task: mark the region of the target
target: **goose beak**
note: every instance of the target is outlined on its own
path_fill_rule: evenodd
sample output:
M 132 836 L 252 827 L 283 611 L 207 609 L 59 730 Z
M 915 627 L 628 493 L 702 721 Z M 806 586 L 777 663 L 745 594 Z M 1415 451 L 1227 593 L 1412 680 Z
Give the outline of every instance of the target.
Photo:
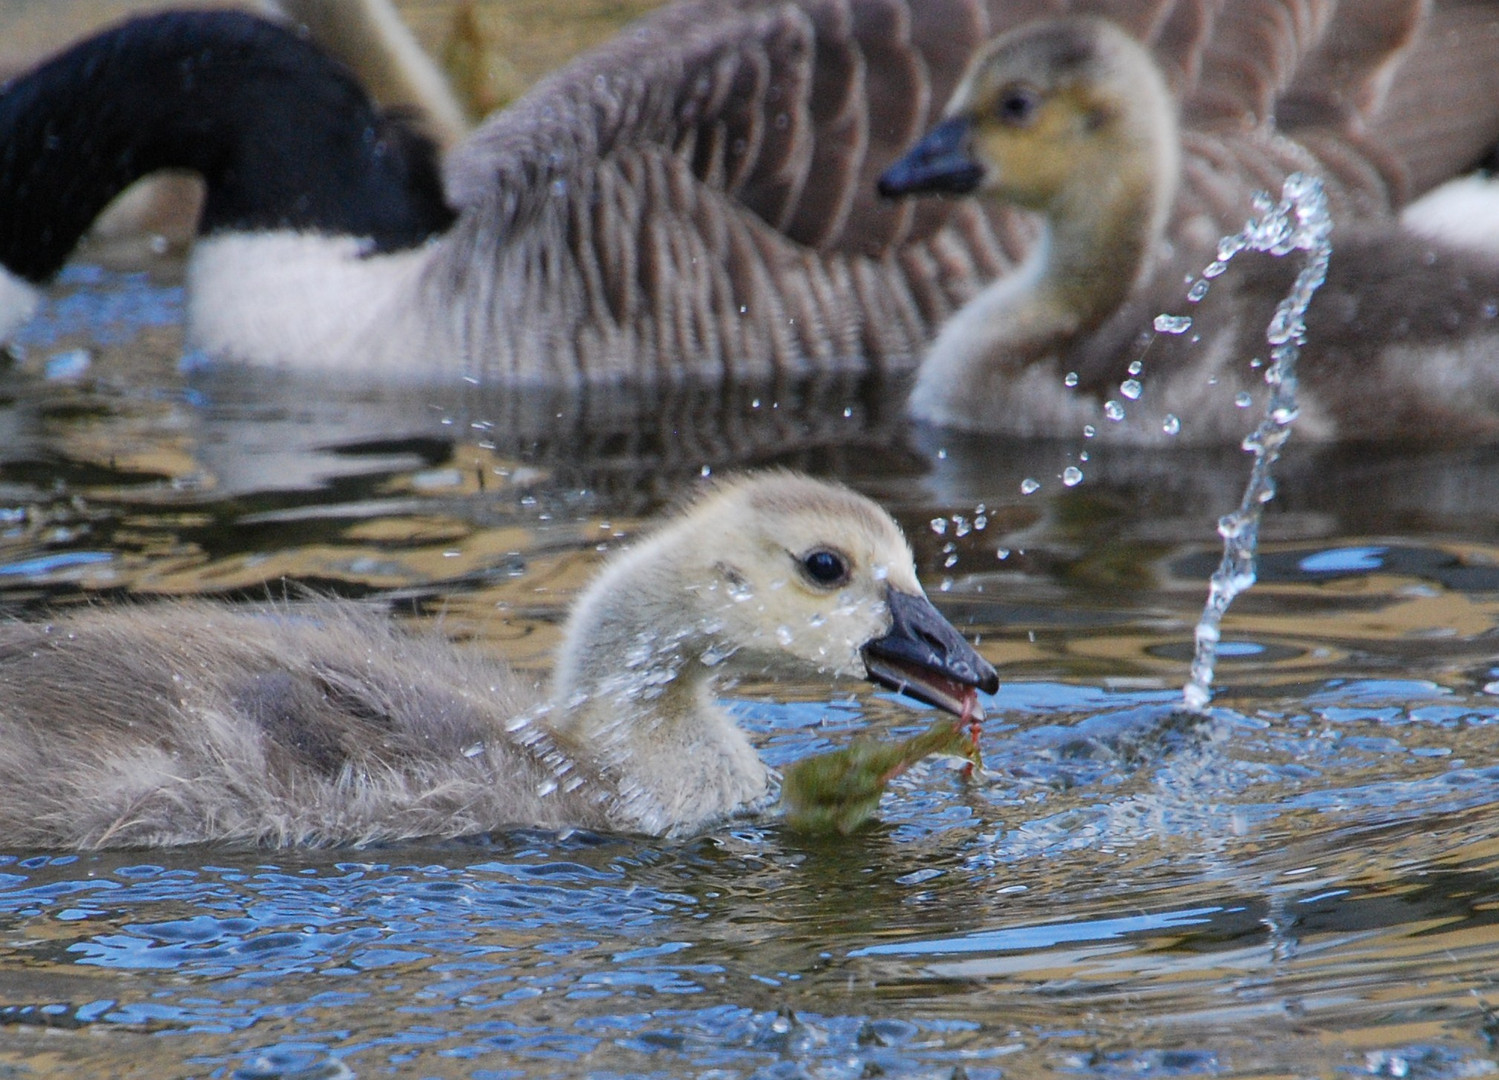
M 975 190 L 984 177 L 984 167 L 973 159 L 968 151 L 970 123 L 966 117 L 954 116 L 940 123 L 885 171 L 878 180 L 878 189 L 881 195 L 888 197 L 927 192 L 966 194 Z
M 995 693 L 999 684 L 997 672 L 937 610 L 925 596 L 889 589 L 886 598 L 893 621 L 888 633 L 863 645 L 862 652 L 869 681 L 935 706 L 969 722 L 981 721 L 984 715 L 975 690 Z

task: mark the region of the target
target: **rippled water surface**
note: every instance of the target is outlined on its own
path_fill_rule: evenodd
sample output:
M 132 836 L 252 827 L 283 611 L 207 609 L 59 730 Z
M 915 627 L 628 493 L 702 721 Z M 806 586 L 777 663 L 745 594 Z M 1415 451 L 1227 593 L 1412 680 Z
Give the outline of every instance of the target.
M 1230 611 L 1212 717 L 1192 723 L 1175 710 L 1217 545 L 1212 523 L 1237 501 L 1247 461 L 1242 453 L 1093 451 L 1085 482 L 1069 491 L 1056 478 L 1081 447 L 958 439 L 903 425 L 891 387 L 847 384 L 520 402 L 474 387 L 317 384 L 182 359 L 179 293 L 169 266 L 156 276 L 83 266 L 72 270 L 0 379 L 0 612 L 35 618 L 54 606 L 193 593 L 251 599 L 305 588 L 368 598 L 542 671 L 563 609 L 601 556 L 672 496 L 738 464 L 787 464 L 842 478 L 885 502 L 906 526 L 931 593 L 1001 669 L 978 777 L 932 762 L 896 782 L 876 827 L 847 841 L 812 843 L 759 818 L 685 842 L 526 833 L 440 845 L 304 852 L 199 849 L 83 855 L 8 850 L 0 858 L 0 1070 L 6 1075 L 161 1077 L 580 1076 L 865 1077 L 1476 1076 L 1499 1061 L 1499 694 L 1498 452 L 1323 451 L 1291 441 L 1268 520 L 1261 582 Z M 924 729 L 928 714 L 864 685 L 737 685 L 731 702 L 769 760 L 780 765 L 872 730 L 887 738 Z

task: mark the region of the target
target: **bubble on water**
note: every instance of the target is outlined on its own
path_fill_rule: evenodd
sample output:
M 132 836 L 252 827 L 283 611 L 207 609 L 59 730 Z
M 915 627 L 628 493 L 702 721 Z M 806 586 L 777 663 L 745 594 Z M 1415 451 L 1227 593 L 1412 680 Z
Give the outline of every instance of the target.
M 1065 469 L 1061 475 L 1062 482 L 1069 487 L 1077 486 L 1084 478 L 1082 471 L 1078 468 L 1074 466 L 1070 466 Z
M 1023 495 L 1030 495 L 1040 489 L 1041 485 L 1039 481 L 1028 477 L 1021 481 L 1020 490 Z
M 1175 335 L 1186 333 L 1192 326 L 1192 318 L 1184 316 L 1172 316 L 1165 314 L 1158 314 L 1155 319 L 1153 325 L 1157 332 Z

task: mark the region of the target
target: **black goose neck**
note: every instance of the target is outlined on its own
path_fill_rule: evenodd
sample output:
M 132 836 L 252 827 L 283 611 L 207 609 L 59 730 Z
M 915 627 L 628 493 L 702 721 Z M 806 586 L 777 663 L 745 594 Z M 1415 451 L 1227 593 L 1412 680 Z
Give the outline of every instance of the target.
M 169 13 L 134 19 L 79 43 L 3 89 L 0 105 L 0 264 L 37 283 L 55 274 L 99 212 L 121 189 L 142 176 L 167 167 L 202 173 L 208 189 L 199 231 L 289 229 L 368 238 L 380 252 L 413 247 L 450 225 L 454 215 L 444 201 L 436 147 L 403 119 L 379 112 L 347 69 L 290 30 L 244 13 L 219 11 Z

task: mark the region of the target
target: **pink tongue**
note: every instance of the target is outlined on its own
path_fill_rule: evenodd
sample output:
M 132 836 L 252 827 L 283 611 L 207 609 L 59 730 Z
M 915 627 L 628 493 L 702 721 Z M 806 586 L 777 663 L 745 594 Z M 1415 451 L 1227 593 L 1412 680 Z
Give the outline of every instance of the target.
M 978 743 L 984 712 L 978 700 L 976 688 L 967 687 L 961 697 L 962 707 L 960 722 L 968 726 L 975 747 Z

